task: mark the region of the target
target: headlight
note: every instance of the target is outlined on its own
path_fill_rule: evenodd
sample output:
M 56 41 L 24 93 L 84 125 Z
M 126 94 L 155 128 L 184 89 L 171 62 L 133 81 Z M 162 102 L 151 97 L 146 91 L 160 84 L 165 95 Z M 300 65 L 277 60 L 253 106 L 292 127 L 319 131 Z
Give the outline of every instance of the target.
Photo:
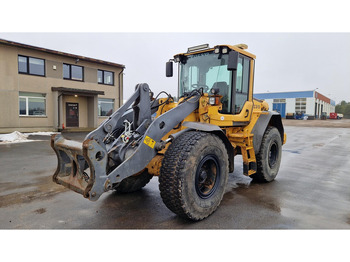
M 218 47 L 214 49 L 214 53 L 217 54 L 220 52 L 220 48 Z
M 228 49 L 226 47 L 222 49 L 222 53 L 224 54 L 228 53 Z
M 211 105 L 215 105 L 216 100 L 215 97 L 210 97 L 209 100 L 209 104 Z

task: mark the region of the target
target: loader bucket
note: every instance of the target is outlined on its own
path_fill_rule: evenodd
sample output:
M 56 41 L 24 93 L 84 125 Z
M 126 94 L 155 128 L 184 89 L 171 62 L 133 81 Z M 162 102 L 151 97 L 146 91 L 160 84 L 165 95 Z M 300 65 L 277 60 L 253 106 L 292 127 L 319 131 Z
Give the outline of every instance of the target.
M 106 164 L 107 154 L 105 150 L 95 141 L 91 139 L 86 140 L 82 143 L 66 139 L 62 135 L 57 134 L 51 136 L 51 146 L 57 155 L 58 163 L 56 171 L 53 176 L 53 181 L 70 189 L 78 193 L 91 200 L 97 200 L 96 193 L 92 193 L 90 192 L 96 180 L 95 174 L 97 170 L 101 174 L 106 174 Z

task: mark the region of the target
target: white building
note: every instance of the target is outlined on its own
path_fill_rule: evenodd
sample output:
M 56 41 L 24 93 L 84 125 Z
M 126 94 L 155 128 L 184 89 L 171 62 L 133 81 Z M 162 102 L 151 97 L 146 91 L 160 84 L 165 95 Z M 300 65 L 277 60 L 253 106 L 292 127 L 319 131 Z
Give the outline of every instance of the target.
M 286 113 L 301 113 L 306 114 L 310 116 L 315 116 L 315 118 L 319 118 L 324 112 L 329 116 L 331 112 L 335 112 L 335 103 L 336 102 L 314 90 L 312 91 L 299 91 L 289 92 L 259 93 L 254 95 L 255 98 L 265 100 L 269 105 L 270 110 L 277 111 L 281 114 L 282 117 L 286 117 Z

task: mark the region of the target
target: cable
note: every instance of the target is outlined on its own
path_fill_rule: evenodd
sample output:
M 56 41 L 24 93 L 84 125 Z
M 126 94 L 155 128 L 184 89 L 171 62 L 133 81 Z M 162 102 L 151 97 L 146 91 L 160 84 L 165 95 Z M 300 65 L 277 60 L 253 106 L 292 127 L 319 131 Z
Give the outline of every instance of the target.
M 197 99 L 194 101 L 189 103 L 194 103 L 198 102 L 198 101 L 203 94 L 203 90 L 204 90 L 202 86 L 201 88 L 192 90 L 191 92 L 186 92 L 180 97 L 184 97 L 184 99 L 180 102 L 179 103 L 179 104 L 183 103 L 187 101 L 194 96 L 198 95 L 198 99 Z
M 154 109 L 166 103 L 171 99 L 173 99 L 174 100 L 172 96 L 166 92 L 165 91 L 161 91 L 156 97 L 153 101 L 151 105 L 151 109 Z M 155 102 L 159 96 L 159 95 L 163 93 L 166 94 L 168 97 L 165 101 L 160 104 L 156 105 L 157 106 L 152 107 Z
M 163 93 L 167 95 L 168 97 L 168 98 L 172 96 L 170 95 L 166 92 L 164 91 L 162 91 L 159 93 L 158 94 L 154 100 L 153 101 L 151 105 L 151 108 L 159 96 L 160 95 Z

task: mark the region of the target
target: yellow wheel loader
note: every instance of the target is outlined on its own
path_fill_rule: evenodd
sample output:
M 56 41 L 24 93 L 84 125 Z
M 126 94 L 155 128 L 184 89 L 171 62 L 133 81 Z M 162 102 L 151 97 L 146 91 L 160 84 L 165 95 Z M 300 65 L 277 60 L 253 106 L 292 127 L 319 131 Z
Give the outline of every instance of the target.
M 130 99 L 96 129 L 87 135 L 83 143 L 68 140 L 60 135 L 52 135 L 51 145 L 57 155 L 58 167 L 53 177 L 53 181 L 81 194 L 94 202 L 105 192 L 112 190 L 123 192 L 133 192 L 145 186 L 153 176 L 159 176 L 159 188 L 162 199 L 166 206 L 177 215 L 196 221 L 204 219 L 215 211 L 222 200 L 229 173 L 234 172 L 234 156 L 243 155 L 243 173 L 257 182 L 271 182 L 276 178 L 281 161 L 282 145 L 287 141 L 280 114 L 268 111 L 268 103 L 253 98 L 253 87 L 255 56 L 246 51 L 247 45 L 239 45 L 218 45 L 212 48 L 207 45 L 203 45 L 189 48 L 187 52 L 176 55 L 166 63 L 166 77 L 173 77 L 173 64 L 178 63 L 179 76 L 178 81 L 178 99 L 163 91 L 155 97 L 146 83 L 136 85 L 135 92 Z M 159 98 L 163 93 L 167 97 Z

